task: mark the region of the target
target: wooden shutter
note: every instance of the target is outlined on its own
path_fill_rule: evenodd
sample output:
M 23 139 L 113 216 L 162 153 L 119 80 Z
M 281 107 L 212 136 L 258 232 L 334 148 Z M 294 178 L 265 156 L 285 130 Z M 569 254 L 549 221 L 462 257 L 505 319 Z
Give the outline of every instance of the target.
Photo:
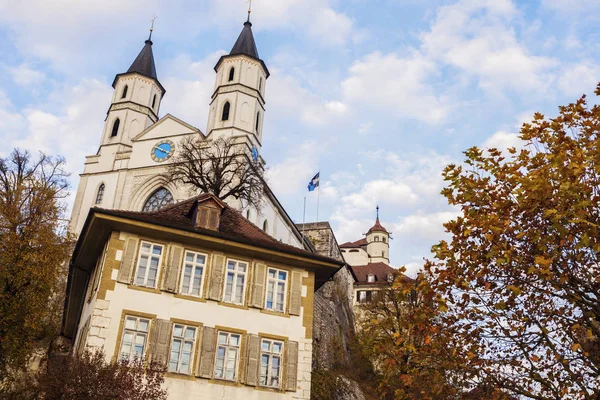
M 221 299 L 221 294 L 223 286 L 224 269 L 225 259 L 224 255 L 214 255 L 212 259 L 212 264 L 210 270 L 210 275 L 208 297 L 210 299 L 220 301 Z
M 301 310 L 302 278 L 302 273 L 299 271 L 292 271 L 291 274 L 290 290 L 289 303 L 290 301 L 289 310 L 290 315 L 300 315 Z
M 258 384 L 258 374 L 259 368 L 258 364 L 260 347 L 260 340 L 257 335 L 249 334 L 247 342 L 247 357 L 245 384 L 255 386 Z
M 215 328 L 205 327 L 203 329 L 201 349 L 200 353 L 200 357 L 196 374 L 197 376 L 205 378 L 211 378 L 213 370 L 213 364 L 215 356 L 216 338 L 216 332 Z
M 132 275 L 133 270 L 134 272 L 136 259 L 135 259 L 138 242 L 138 238 L 127 238 L 126 243 L 125 249 L 123 254 L 119 271 L 117 281 L 128 284 L 131 283 Z
M 199 207 L 198 210 L 197 222 L 199 227 L 203 228 L 207 228 L 208 226 L 208 218 L 209 210 L 205 207 Z
M 247 335 L 241 335 L 240 342 L 241 347 L 240 348 L 239 357 L 238 372 L 236 380 L 241 383 L 245 383 L 246 377 L 247 364 L 248 350 L 247 339 Z
M 208 228 L 212 230 L 218 230 L 219 220 L 219 216 L 220 210 L 215 209 L 211 209 L 213 210 L 210 210 Z
M 162 283 L 162 290 L 168 291 L 173 293 L 177 293 L 178 286 L 179 270 L 181 265 L 181 261 L 183 252 L 183 247 L 176 245 L 171 245 L 169 253 L 168 260 L 166 264 L 165 273 Z
M 297 389 L 298 352 L 299 348 L 298 342 L 294 341 L 288 341 L 286 344 L 285 367 L 285 377 L 284 386 L 286 391 L 296 391 Z
M 168 358 L 170 345 L 171 327 L 171 323 L 167 320 L 157 319 L 153 321 L 153 326 L 151 334 L 151 341 L 149 350 L 152 362 L 156 362 L 162 365 L 166 365 Z
M 258 263 L 255 263 L 254 278 L 252 293 L 251 304 L 252 307 L 263 308 L 264 306 L 265 278 L 266 272 L 266 265 Z

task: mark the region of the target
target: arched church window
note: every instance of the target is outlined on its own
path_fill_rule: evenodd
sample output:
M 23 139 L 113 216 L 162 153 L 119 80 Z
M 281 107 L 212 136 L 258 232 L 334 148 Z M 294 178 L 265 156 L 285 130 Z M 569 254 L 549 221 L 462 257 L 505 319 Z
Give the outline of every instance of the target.
M 223 108 L 222 117 L 222 121 L 225 121 L 229 119 L 230 106 L 230 102 L 226 102 Z
M 159 188 L 150 196 L 144 205 L 143 210 L 144 212 L 148 212 L 157 211 L 166 206 L 175 203 L 172 194 L 165 188 Z
M 263 80 L 261 76 L 259 79 L 259 91 L 263 90 L 262 89 L 262 84 Z
M 120 124 L 120 122 L 119 118 L 116 118 L 113 124 L 111 135 L 111 137 L 113 137 L 117 136 Z
M 105 189 L 105 185 L 103 182 L 99 187 L 97 193 L 95 204 L 98 205 L 102 203 L 104 191 Z
M 128 90 L 128 85 L 125 85 L 123 89 L 121 99 L 126 98 Z
M 266 219 L 263 224 L 263 231 L 268 233 L 268 222 Z
M 235 68 L 233 67 L 231 67 L 230 71 L 229 69 L 229 74 L 228 81 L 233 81 L 234 79 Z
M 246 219 L 250 219 L 250 210 L 249 208 L 246 212 Z
M 153 97 L 152 106 L 153 110 L 155 108 L 156 102 L 156 93 Z
M 257 132 L 258 132 L 260 120 L 260 112 L 258 112 L 257 115 L 256 119 L 256 123 L 255 128 Z

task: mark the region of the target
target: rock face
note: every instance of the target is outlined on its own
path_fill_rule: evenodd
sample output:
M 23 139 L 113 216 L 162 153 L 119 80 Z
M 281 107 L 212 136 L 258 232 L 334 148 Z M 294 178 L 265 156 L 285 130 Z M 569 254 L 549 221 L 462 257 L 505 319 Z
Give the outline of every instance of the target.
M 351 369 L 351 343 L 355 335 L 355 322 L 352 304 L 353 285 L 355 280 L 349 267 L 345 266 L 338 271 L 330 281 L 325 283 L 315 294 L 314 305 L 313 340 L 313 359 L 312 363 L 313 375 L 322 374 L 338 381 L 336 387 L 342 390 L 333 389 L 330 398 L 314 396 L 322 390 L 312 390 L 313 398 L 320 400 L 361 400 L 365 399 L 358 384 L 347 377 L 335 374 L 327 375 L 327 371 L 342 371 Z M 337 241 L 328 222 L 298 224 L 299 230 L 309 239 L 319 254 L 334 258 L 339 260 L 343 260 Z

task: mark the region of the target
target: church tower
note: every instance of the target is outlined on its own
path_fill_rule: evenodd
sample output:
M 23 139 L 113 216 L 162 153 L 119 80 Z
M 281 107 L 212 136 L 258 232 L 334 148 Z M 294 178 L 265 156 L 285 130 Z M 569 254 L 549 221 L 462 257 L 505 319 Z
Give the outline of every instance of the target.
M 380 224 L 379 217 L 379 208 L 377 205 L 377 216 L 375 224 L 369 230 L 366 235 L 367 247 L 367 251 L 369 259 L 369 263 L 374 263 L 381 262 L 389 265 L 389 245 L 390 233 Z
M 216 72 L 215 90 L 211 98 L 209 116 L 207 126 L 207 135 L 218 137 L 242 137 L 249 147 L 260 149 L 262 140 L 262 132 L 265 109 L 265 92 L 266 80 L 270 75 L 265 63 L 260 59 L 252 31 L 249 17 L 229 54 L 221 57 L 214 68 Z
M 102 137 L 101 146 L 119 144 L 131 146 L 131 139 L 158 120 L 158 112 L 161 101 L 166 91 L 158 80 L 156 70 L 152 48 L 151 33 L 144 46 L 127 71 L 116 75 L 112 84 L 114 90 L 112 100 L 106 118 Z

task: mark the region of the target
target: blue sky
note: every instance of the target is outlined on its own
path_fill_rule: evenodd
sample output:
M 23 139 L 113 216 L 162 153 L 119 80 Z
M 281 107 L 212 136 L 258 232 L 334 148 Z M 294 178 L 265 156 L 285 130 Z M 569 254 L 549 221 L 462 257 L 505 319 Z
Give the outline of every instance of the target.
M 518 146 L 517 128 L 537 110 L 554 116 L 558 105 L 568 103 L 584 93 L 591 95 L 600 77 L 600 1 L 541 0 L 537 1 L 477 0 L 253 0 L 252 22 L 259 53 L 271 71 L 267 86 L 262 155 L 267 162 L 269 182 L 291 216 L 301 223 L 303 196 L 308 195 L 307 222 L 316 218 L 316 193 L 306 193 L 308 180 L 321 170 L 320 219 L 330 220 L 339 242 L 358 239 L 374 222 L 376 204 L 381 206 L 381 221 L 393 234 L 391 257 L 393 265 L 407 265 L 413 275 L 433 244 L 445 236 L 441 224 L 456 214 L 439 194 L 443 184 L 440 174 L 445 164 L 462 161 L 462 151 L 471 146 Z M 233 44 L 243 25 L 247 6 L 244 0 L 183 1 L 131 0 L 78 1 L 74 0 L 16 2 L 0 0 L 0 137 L 5 144 L 0 153 L 5 156 L 14 146 L 66 156 L 74 190 L 86 156 L 96 152 L 116 73 L 125 72 L 143 45 L 152 16 L 158 15 L 153 38 L 158 77 L 167 91 L 160 114 L 170 113 L 205 131 L 208 103 L 214 82 L 214 64 Z

